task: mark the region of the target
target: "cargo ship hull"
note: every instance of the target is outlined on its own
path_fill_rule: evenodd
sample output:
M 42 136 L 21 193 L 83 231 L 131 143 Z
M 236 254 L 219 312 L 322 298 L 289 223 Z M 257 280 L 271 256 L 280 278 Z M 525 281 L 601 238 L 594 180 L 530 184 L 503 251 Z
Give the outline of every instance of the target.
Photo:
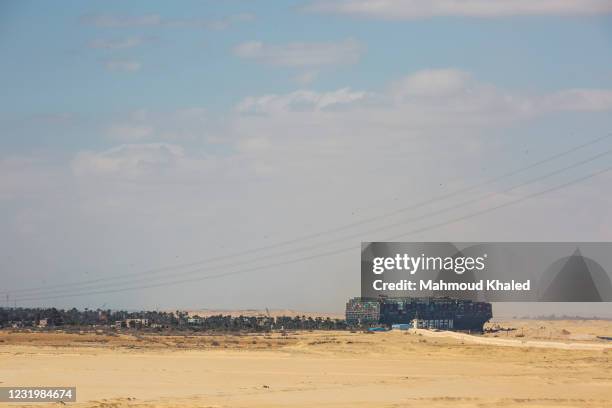
M 346 306 L 346 319 L 348 324 L 354 326 L 360 326 L 376 324 L 384 325 L 389 327 L 400 324 L 410 324 L 419 327 L 451 330 L 474 331 L 482 332 L 484 324 L 492 318 L 492 307 L 490 303 L 444 297 L 442 298 L 356 298 L 350 299 Z

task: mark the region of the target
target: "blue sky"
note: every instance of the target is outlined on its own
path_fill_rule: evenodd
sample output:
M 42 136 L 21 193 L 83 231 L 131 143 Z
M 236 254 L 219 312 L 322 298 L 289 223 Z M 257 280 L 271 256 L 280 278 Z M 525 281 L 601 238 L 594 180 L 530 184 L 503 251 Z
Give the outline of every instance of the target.
M 365 216 L 391 211 L 399 205 L 484 179 L 611 132 L 612 104 L 612 6 L 605 1 L 418 1 L 344 0 L 338 1 L 190 1 L 180 2 L 68 1 L 54 2 L 4 1 L 0 7 L 0 90 L 0 226 L 0 240 L 10 252 L 0 262 L 15 287 L 26 286 L 17 277 L 79 281 L 85 272 L 102 276 L 221 253 L 293 237 L 299 232 L 315 232 Z M 612 239 L 611 196 L 600 187 L 610 180 L 603 177 L 547 199 L 536 200 L 506 212 L 432 231 L 417 238 L 435 240 Z M 320 293 L 322 308 L 337 309 L 354 288 L 351 256 L 296 267 L 296 273 L 330 268 L 338 271 L 336 282 Z M 240 292 L 233 298 L 215 298 L 219 288 L 193 285 L 193 291 L 167 301 L 194 307 L 202 291 L 211 296 L 210 305 L 261 307 L 271 292 Z M 158 292 L 144 290 L 133 297 L 119 293 L 110 300 L 119 306 L 151 306 Z M 610 162 L 607 157 L 552 180 L 558 182 L 593 171 Z M 308 296 L 279 298 L 277 307 L 310 308 Z M 609 139 L 577 154 L 575 161 L 610 147 Z M 563 221 L 569 211 L 577 218 L 576 226 Z M 291 284 L 280 282 L 273 289 L 287 292 Z M 525 224 L 510 223 L 514 216 L 533 221 Z M 100 300 L 74 299 L 81 305 Z M 585 194 L 593 207 L 582 207 Z M 378 239 L 364 232 L 363 241 Z M 540 182 L 531 189 L 548 187 Z
M 4 95 L 0 107 L 9 131 L 18 132 L 19 138 L 2 137 L 5 149 L 48 145 L 38 131 L 48 125 L 22 124 L 33 116 L 69 114 L 90 125 L 102 118 L 138 109 L 169 110 L 200 106 L 221 115 L 247 95 L 289 92 L 296 88 L 296 76 L 312 71 L 321 71 L 308 88 L 325 90 L 347 87 L 374 90 L 384 86 L 390 81 L 417 70 L 452 67 L 470 72 L 480 80 L 531 92 L 548 91 L 571 85 L 575 87 L 610 87 L 612 83 L 612 54 L 609 49 L 612 33 L 611 17 L 605 14 L 574 17 L 540 16 L 521 16 L 509 18 L 475 18 L 454 16 L 394 21 L 303 12 L 304 2 L 285 2 L 280 5 L 269 2 L 215 1 L 183 2 L 180 7 L 164 2 L 131 3 L 121 2 L 64 2 L 57 4 L 26 2 L 4 2 L 1 42 L 4 52 L 0 82 Z M 272 66 L 238 58 L 231 49 L 247 40 L 280 45 L 293 42 L 337 42 L 351 39 L 363 46 L 357 63 L 301 68 Z M 156 16 L 162 21 L 191 20 L 195 26 L 170 27 L 166 24 L 140 24 L 129 21 L 122 26 L 100 26 L 90 21 L 100 16 L 115 19 L 137 19 L 142 16 Z M 61 148 L 75 149 L 100 145 L 94 138 L 75 137 L 64 144 L 59 136 Z M 196 26 L 198 21 L 219 22 L 241 15 L 249 17 L 220 28 Z M 94 47 L 96 43 L 120 44 L 131 39 L 139 44 L 117 48 Z M 112 62 L 136 64 L 134 71 L 111 70 Z
M 585 87 L 611 86 L 612 53 L 608 51 L 612 34 L 611 18 L 607 15 L 573 17 L 527 16 L 488 19 L 463 17 L 446 17 L 408 21 L 373 20 L 302 12 L 303 2 L 282 2 L 204 1 L 182 2 L 180 7 L 166 2 L 77 2 L 45 3 L 4 1 L 1 44 L 4 50 L 2 84 L 4 95 L 1 111 L 16 115 L 53 112 L 100 114 L 140 108 L 145 105 L 152 109 L 170 109 L 183 106 L 203 105 L 210 109 L 225 110 L 245 95 L 288 91 L 295 88 L 295 69 L 272 68 L 240 59 L 232 54 L 232 47 L 242 42 L 256 40 L 271 43 L 304 42 L 329 42 L 353 39 L 363 44 L 365 49 L 358 64 L 330 69 L 312 85 L 316 90 L 348 86 L 371 89 L 385 85 L 388 80 L 416 70 L 451 66 L 471 72 L 479 78 L 499 85 L 539 91 L 559 88 L 569 84 Z M 97 27 L 83 20 L 89 15 L 133 18 L 144 15 L 157 15 L 164 19 L 198 19 L 216 21 L 240 14 L 250 14 L 254 20 L 237 22 L 225 29 L 128 24 L 123 27 Z M 127 38 L 143 38 L 143 45 L 123 49 L 91 49 L 87 45 L 100 40 L 117 41 Z M 137 73 L 107 72 L 105 60 L 133 60 L 142 65 Z

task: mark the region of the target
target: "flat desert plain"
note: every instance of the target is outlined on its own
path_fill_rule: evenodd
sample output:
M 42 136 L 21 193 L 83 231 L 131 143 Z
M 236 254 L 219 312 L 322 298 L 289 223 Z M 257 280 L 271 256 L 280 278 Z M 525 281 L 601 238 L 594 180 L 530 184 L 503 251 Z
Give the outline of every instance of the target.
M 612 334 L 612 321 L 506 321 L 495 323 L 502 327 L 517 329 L 478 336 L 454 333 L 422 331 L 376 333 L 325 331 L 286 333 L 227 335 L 218 334 L 160 335 L 137 333 L 30 333 L 5 330 L 0 332 L 0 386 L 77 386 L 77 402 L 68 405 L 107 408 L 135 407 L 497 407 L 612 407 L 612 342 L 597 338 Z M 27 406 L 27 404 L 1 404 L 5 406 Z M 38 403 L 30 406 L 59 405 Z

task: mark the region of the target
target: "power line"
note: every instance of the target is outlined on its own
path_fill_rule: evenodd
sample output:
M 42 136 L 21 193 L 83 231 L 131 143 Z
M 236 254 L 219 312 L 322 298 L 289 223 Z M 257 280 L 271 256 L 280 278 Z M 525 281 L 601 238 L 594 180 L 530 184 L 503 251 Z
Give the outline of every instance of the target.
M 478 183 L 407 206 L 388 213 L 377 215 L 327 230 L 301 236 L 291 239 L 251 249 L 181 264 L 171 265 L 149 269 L 142 271 L 98 278 L 63 284 L 57 284 L 21 289 L 11 290 L 10 293 L 22 293 L 46 291 L 55 288 L 64 289 L 71 287 L 87 286 L 101 282 L 116 280 L 124 280 L 131 277 L 144 276 L 148 277 L 152 275 L 170 271 L 179 270 L 216 262 L 223 260 L 278 248 L 303 241 L 353 228 L 357 226 L 384 219 L 440 201 L 500 181 L 562 157 L 611 137 L 612 132 L 581 144 L 528 165 Z M 279 254 L 272 254 L 263 257 L 255 258 L 255 260 L 268 258 Z M 8 293 L 8 291 L 0 292 L 1 293 Z
M 114 293 L 137 290 L 176 285 L 185 283 L 189 283 L 241 274 L 259 270 L 302 262 L 308 260 L 325 257 L 357 249 L 355 246 L 350 246 L 294 259 L 250 268 L 193 278 L 170 281 L 146 285 L 142 285 L 109 290 L 102 290 L 68 294 L 64 295 L 30 298 L 25 298 L 17 299 L 21 302 L 26 301 L 46 300 L 62 298 Z M 556 186 L 530 194 L 508 202 L 489 208 L 458 217 L 442 222 L 385 238 L 384 240 L 393 240 L 423 232 L 482 215 L 558 190 L 591 178 L 612 170 L 612 166 L 600 170 L 586 175 Z M 195 271 L 199 272 L 207 270 L 206 268 L 202 268 Z
M 216 270 L 242 266 L 273 257 L 278 257 L 325 247 L 350 239 L 362 237 L 365 234 L 370 234 L 399 226 L 409 222 L 420 221 L 438 215 L 461 208 L 474 203 L 485 200 L 500 194 L 506 193 L 553 176 L 569 170 L 594 161 L 608 154 L 612 153 L 612 149 L 608 150 L 564 167 L 517 184 L 505 189 L 500 192 L 492 192 L 483 196 L 467 200 L 455 205 L 449 206 L 423 214 L 419 216 L 406 219 L 390 224 L 380 226 L 330 240 L 313 244 L 308 246 L 290 249 L 274 254 L 270 254 L 250 259 L 251 260 L 223 264 L 206 269 L 208 270 Z M 105 284 L 82 285 L 81 290 L 106 288 L 133 283 L 138 283 L 144 279 L 149 280 L 163 279 L 167 277 L 165 276 L 151 278 L 142 278 L 136 277 L 123 282 L 112 282 Z M 46 295 L 63 293 L 71 291 L 63 287 L 55 290 L 41 290 L 24 296 Z M 174 273 L 173 276 L 183 276 L 192 275 L 197 272 L 191 271 Z

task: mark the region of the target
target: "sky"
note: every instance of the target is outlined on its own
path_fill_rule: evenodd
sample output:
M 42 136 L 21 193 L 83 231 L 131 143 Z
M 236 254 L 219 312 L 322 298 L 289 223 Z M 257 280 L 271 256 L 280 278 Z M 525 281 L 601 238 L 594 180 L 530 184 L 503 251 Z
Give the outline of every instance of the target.
M 0 264 L 3 304 L 29 306 L 137 308 L 288 308 L 315 311 L 341 311 L 348 297 L 359 295 L 359 242 L 389 239 L 415 241 L 612 241 L 612 172 L 603 171 L 611 164 L 612 126 L 612 2 L 601 0 L 467 0 L 189 1 L 180 2 L 142 1 L 41 2 L 8 0 L 0 3 Z M 610 305 L 495 305 L 501 313 L 558 312 L 607 315 Z M 517 174 L 491 183 L 483 182 L 525 167 Z

